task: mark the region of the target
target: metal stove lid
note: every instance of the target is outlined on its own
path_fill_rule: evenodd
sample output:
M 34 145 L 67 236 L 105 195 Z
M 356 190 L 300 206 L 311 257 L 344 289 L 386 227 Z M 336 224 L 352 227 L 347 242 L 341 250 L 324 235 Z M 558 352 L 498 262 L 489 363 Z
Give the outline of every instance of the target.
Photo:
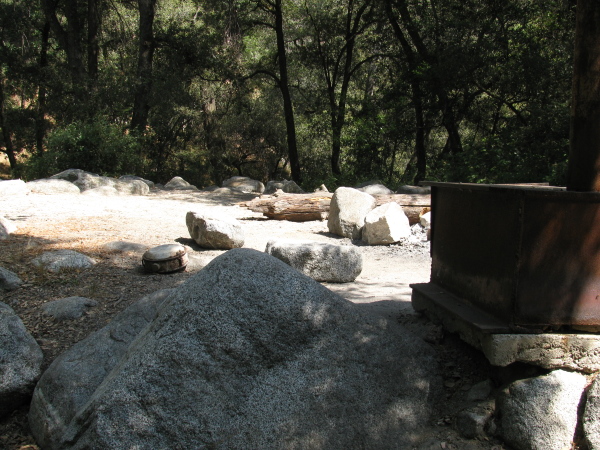
M 185 247 L 179 244 L 165 244 L 150 249 L 145 252 L 142 259 L 149 261 L 165 261 L 181 257 L 181 256 L 186 254 Z

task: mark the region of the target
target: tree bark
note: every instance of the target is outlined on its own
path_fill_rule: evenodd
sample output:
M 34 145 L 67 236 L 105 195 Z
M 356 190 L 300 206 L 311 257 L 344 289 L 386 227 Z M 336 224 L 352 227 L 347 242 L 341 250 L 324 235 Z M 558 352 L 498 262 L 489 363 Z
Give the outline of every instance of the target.
M 571 116 L 571 132 L 569 161 L 567 179 L 567 189 L 574 191 L 600 191 L 600 3 L 596 0 L 577 0 L 576 27 Z
M 131 129 L 141 132 L 145 131 L 147 125 L 150 107 L 150 97 L 152 86 L 152 68 L 155 45 L 153 30 L 156 0 L 138 0 L 139 20 L 139 36 L 137 76 L 133 109 L 131 124 Z
M 2 130 L 2 134 L 5 148 L 4 152 L 8 157 L 10 166 L 13 170 L 17 168 L 17 163 L 11 134 L 6 122 L 5 111 L 4 79 L 0 79 L 0 127 Z
M 260 212 L 270 219 L 300 222 L 326 219 L 329 213 L 330 203 L 333 193 L 322 192 L 307 194 L 288 194 L 277 196 L 258 198 L 242 204 L 244 206 L 255 212 Z M 391 195 L 377 195 L 373 196 L 376 200 L 376 207 L 387 203 L 394 202 L 400 205 L 409 219 L 411 225 L 419 222 L 420 216 L 424 209 L 430 207 L 431 199 L 429 194 L 395 194 Z
M 277 55 L 279 70 L 279 86 L 282 94 L 287 134 L 288 153 L 291 170 L 292 179 L 298 184 L 302 182 L 301 170 L 297 145 L 294 112 L 292 99 L 289 87 L 289 83 L 287 65 L 287 58 L 285 44 L 283 25 L 283 21 L 282 0 L 275 0 L 273 10 L 275 21 L 275 27 L 277 46 Z
M 48 65 L 48 53 L 49 43 L 50 23 L 47 19 L 42 30 L 41 41 L 41 45 L 39 65 L 41 75 L 39 80 L 38 95 L 35 126 L 36 146 L 37 153 L 40 155 L 44 153 L 44 141 L 46 130 L 46 121 L 45 117 L 46 111 L 46 106 L 47 88 L 44 73 Z

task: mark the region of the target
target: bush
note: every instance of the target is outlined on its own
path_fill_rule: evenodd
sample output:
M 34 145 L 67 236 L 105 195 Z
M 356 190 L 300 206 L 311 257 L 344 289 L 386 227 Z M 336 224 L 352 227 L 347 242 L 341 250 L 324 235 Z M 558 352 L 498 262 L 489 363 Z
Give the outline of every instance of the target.
M 42 155 L 33 156 L 27 161 L 23 176 L 28 179 L 43 178 L 70 168 L 74 168 L 109 176 L 117 176 L 124 173 L 141 174 L 145 171 L 143 159 L 140 155 L 140 143 L 134 136 L 124 134 L 119 126 L 109 123 L 103 119 L 99 119 L 92 122 L 74 122 L 62 128 L 58 128 L 49 135 L 47 141 L 47 151 Z

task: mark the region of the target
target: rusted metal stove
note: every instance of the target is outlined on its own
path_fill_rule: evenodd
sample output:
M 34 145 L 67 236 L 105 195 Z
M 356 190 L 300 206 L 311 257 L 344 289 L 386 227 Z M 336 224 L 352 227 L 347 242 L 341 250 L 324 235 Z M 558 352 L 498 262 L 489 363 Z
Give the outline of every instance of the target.
M 413 307 L 419 311 L 439 309 L 437 315 L 449 315 L 472 324 L 475 330 L 485 333 L 534 333 L 553 331 L 600 331 L 600 193 L 568 192 L 562 188 L 504 185 L 487 185 L 444 183 L 426 183 L 432 187 L 432 266 L 430 283 L 413 285 Z

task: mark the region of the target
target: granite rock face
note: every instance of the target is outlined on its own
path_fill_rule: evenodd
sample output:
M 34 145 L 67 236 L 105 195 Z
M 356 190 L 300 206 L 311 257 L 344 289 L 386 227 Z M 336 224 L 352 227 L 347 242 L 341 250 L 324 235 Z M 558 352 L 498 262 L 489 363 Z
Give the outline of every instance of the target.
M 354 305 L 275 258 L 251 249 L 234 249 L 221 255 L 183 284 L 162 304 L 155 319 L 139 333 L 122 356 L 88 398 L 76 407 L 74 417 L 62 417 L 55 401 L 47 401 L 48 408 L 35 409 L 40 426 L 49 421 L 56 425 L 54 444 L 43 448 L 79 449 L 88 448 L 309 448 L 335 449 L 412 447 L 420 426 L 428 421 L 433 401 L 438 399 L 441 381 L 434 355 L 429 347 L 394 321 L 367 315 Z M 66 377 L 52 377 L 61 390 L 69 389 Z M 79 359 L 78 364 L 90 365 L 89 361 Z
M 8 305 L 0 302 L 0 418 L 9 414 L 15 409 L 26 403 L 31 397 L 37 381 L 41 374 L 41 367 L 43 359 L 43 354 L 38 344 L 25 327 L 22 321 Z
M 108 325 L 84 339 L 56 358 L 42 376 L 34 391 L 29 414 L 29 422 L 32 433 L 38 444 L 45 449 L 61 448 L 64 431 L 68 424 L 85 404 L 125 353 L 131 343 L 142 329 L 155 318 L 159 307 L 172 292 L 172 289 L 165 289 L 143 297 L 114 318 Z

